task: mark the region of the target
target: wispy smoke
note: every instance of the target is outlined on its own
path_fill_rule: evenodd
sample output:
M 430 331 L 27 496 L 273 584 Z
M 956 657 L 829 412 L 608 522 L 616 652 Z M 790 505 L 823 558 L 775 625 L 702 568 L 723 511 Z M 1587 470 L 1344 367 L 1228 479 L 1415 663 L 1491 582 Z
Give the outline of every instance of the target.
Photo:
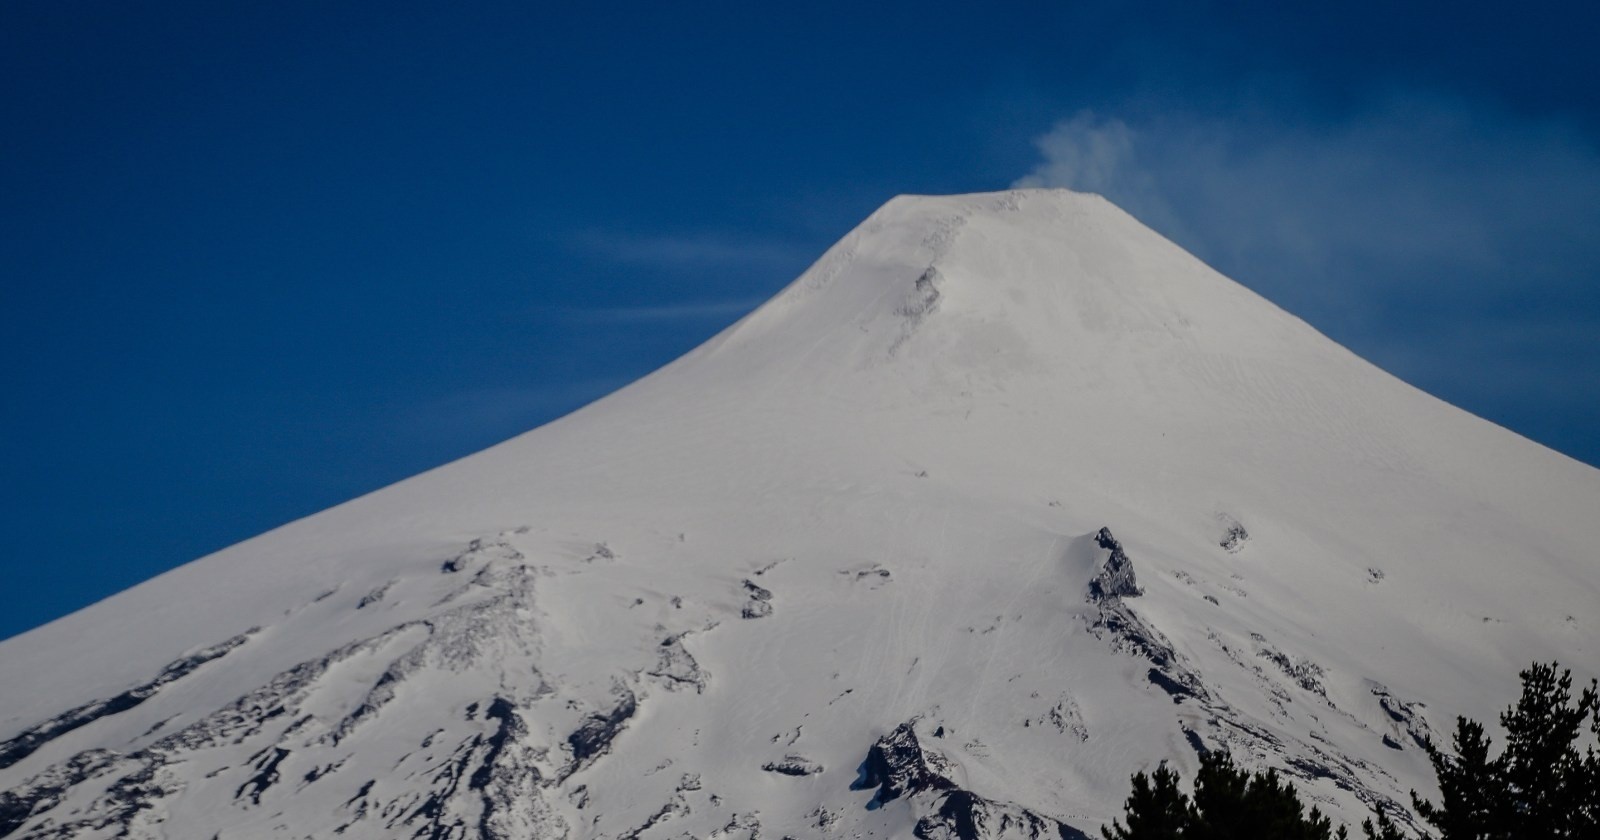
M 1291 126 L 1241 116 L 1213 117 L 1186 115 L 1120 119 L 1083 112 L 1063 121 L 1036 141 L 1042 159 L 1018 186 L 1060 186 L 1101 193 L 1183 246 L 1390 369 L 1469 408 L 1538 431 L 1538 418 L 1516 416 L 1529 396 L 1600 421 L 1600 171 L 1600 153 L 1586 136 L 1558 121 L 1523 119 L 1490 108 L 1420 96 L 1396 96 L 1337 121 Z M 1550 386 L 1578 390 L 1574 394 L 1544 395 Z M 1493 371 L 1493 383 L 1470 374 Z

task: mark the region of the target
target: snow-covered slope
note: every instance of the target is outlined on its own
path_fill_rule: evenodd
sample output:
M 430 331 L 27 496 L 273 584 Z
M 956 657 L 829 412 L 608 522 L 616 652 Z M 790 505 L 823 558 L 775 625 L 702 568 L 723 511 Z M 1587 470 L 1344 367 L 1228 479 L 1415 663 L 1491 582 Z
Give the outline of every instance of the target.
M 1227 748 L 1254 766 L 1280 766 L 1343 819 L 1432 783 L 1418 740 L 1464 714 L 1486 720 L 1511 699 L 1517 670 L 1537 658 L 1600 672 L 1600 473 L 1442 403 L 1375 369 L 1096 197 L 1055 190 L 891 200 L 776 298 L 683 359 L 582 411 L 486 451 L 222 551 L 0 646 L 0 836 L 33 837 L 1054 837 L 1094 831 L 1119 809 L 1130 773 L 1165 759 L 1192 773 L 1198 750 Z

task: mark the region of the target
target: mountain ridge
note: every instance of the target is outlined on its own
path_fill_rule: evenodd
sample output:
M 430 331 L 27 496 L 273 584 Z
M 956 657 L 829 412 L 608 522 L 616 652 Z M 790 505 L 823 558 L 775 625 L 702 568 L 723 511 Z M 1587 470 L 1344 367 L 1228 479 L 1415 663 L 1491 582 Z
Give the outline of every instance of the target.
M 93 789 L 148 773 L 132 815 L 91 830 L 191 836 L 276 807 L 287 830 L 320 836 L 342 825 L 356 836 L 664 836 L 817 831 L 929 836 L 1032 836 L 1056 823 L 1091 832 L 1120 802 L 1128 773 L 1166 757 L 1186 767 L 1198 749 L 1224 747 L 1295 773 L 1324 808 L 1346 817 L 1432 783 L 1416 740 L 1462 713 L 1489 720 L 1505 700 L 1480 691 L 1538 657 L 1596 670 L 1599 530 L 1600 473 L 1421 394 L 1188 255 L 1103 199 L 1056 190 L 895 199 L 868 218 L 779 295 L 680 360 L 555 423 L 200 560 L 0 646 L 0 739 L 44 740 L 0 773 L 8 791 L 79 761 L 100 767 L 16 828 L 42 838 L 63 808 L 112 815 Z M 851 787 L 874 750 L 932 767 L 915 793 Z M 86 706 L 152 683 L 165 668 L 236 637 L 244 640 L 124 709 L 77 723 Z M 309 805 L 280 799 L 293 772 Z M 415 742 L 403 757 L 372 733 Z M 439 782 L 437 766 L 475 767 Z

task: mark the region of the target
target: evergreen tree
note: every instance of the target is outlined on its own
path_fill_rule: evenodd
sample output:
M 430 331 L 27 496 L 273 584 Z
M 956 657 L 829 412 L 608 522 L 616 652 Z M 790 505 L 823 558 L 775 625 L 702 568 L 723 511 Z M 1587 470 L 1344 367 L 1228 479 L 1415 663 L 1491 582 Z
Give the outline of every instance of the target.
M 1281 780 L 1275 769 L 1251 774 L 1237 767 L 1227 753 L 1213 752 L 1204 757 L 1197 776 L 1187 829 L 1183 836 L 1195 840 L 1230 840 L 1247 837 L 1265 840 L 1330 840 L 1335 836 L 1330 821 L 1313 808 L 1307 816 L 1293 784 Z
M 1452 756 L 1426 744 L 1442 791 L 1438 806 L 1411 794 L 1418 814 L 1441 832 L 1441 840 L 1519 840 L 1523 838 L 1600 838 L 1599 808 L 1600 764 L 1592 746 L 1585 757 L 1579 755 L 1577 743 L 1585 722 L 1600 736 L 1600 693 L 1593 683 L 1572 703 L 1570 670 L 1557 674 L 1557 663 L 1537 663 L 1521 673 L 1522 697 L 1499 717 L 1506 734 L 1506 746 L 1497 758 L 1490 755 L 1491 744 L 1480 723 L 1458 717 Z
M 1387 815 L 1379 808 L 1375 813 L 1376 822 L 1370 818 L 1363 822 L 1362 828 L 1364 840 L 1410 840 L 1395 823 L 1388 819 Z
M 1239 840 L 1333 840 L 1347 836 L 1342 827 L 1335 834 L 1330 821 L 1313 808 L 1308 816 L 1293 785 L 1282 780 L 1274 770 L 1252 774 L 1238 768 L 1226 753 L 1215 752 L 1203 757 L 1192 800 L 1178 790 L 1178 775 L 1163 765 L 1151 780 L 1140 773 L 1133 776 L 1133 793 L 1125 803 L 1126 827 L 1116 821 L 1101 830 L 1106 840 Z
M 1522 673 L 1523 693 L 1518 703 L 1500 716 L 1508 736 L 1503 757 L 1505 792 L 1510 808 L 1511 821 L 1519 837 L 1596 837 L 1593 831 L 1582 833 L 1578 806 L 1584 795 L 1584 766 L 1577 750 L 1577 739 L 1596 705 L 1596 689 L 1592 686 L 1583 692 L 1576 706 L 1571 704 L 1571 672 L 1565 670 L 1558 678 L 1555 664 L 1537 664 Z
M 1443 752 L 1429 740 L 1424 744 L 1435 771 L 1441 793 L 1441 802 L 1437 806 L 1412 792 L 1413 806 L 1418 815 L 1439 830 L 1445 840 L 1500 840 L 1505 837 L 1503 791 L 1504 785 L 1499 761 L 1490 758 L 1490 742 L 1481 724 L 1463 717 L 1457 719 L 1457 728 L 1452 740 L 1454 755 Z
M 1571 673 L 1551 664 L 1536 663 L 1521 673 L 1522 696 L 1499 717 L 1507 742 L 1497 757 L 1482 724 L 1460 716 L 1448 753 L 1429 741 L 1424 744 L 1439 783 L 1440 799 L 1436 805 L 1412 792 L 1413 806 L 1420 817 L 1440 833 L 1439 840 L 1600 840 L 1600 682 L 1593 681 L 1573 701 Z M 1180 791 L 1178 775 L 1163 765 L 1150 778 L 1141 773 L 1133 776 L 1133 793 L 1125 803 L 1126 827 L 1115 821 L 1101 832 L 1107 840 L 1342 840 L 1348 835 L 1313 807 L 1307 815 L 1293 784 L 1283 781 L 1274 769 L 1252 774 L 1238 768 L 1226 753 L 1203 756 L 1191 798 Z M 1381 809 L 1361 825 L 1365 840 L 1411 840 Z M 1578 742 L 1586 726 L 1597 742 L 1580 754 Z
M 1591 705 L 1591 721 L 1590 726 L 1594 741 L 1589 748 L 1583 764 L 1581 791 L 1576 808 L 1581 825 L 1585 825 L 1593 829 L 1600 826 L 1600 752 L 1596 752 L 1600 747 L 1600 696 Z M 1595 695 L 1596 689 L 1595 684 L 1591 684 L 1590 693 Z M 1600 829 L 1595 832 L 1600 835 Z
M 1125 805 L 1127 828 L 1116 821 L 1109 828 L 1102 826 L 1101 832 L 1106 840 L 1176 840 L 1182 836 L 1182 830 L 1188 817 L 1189 799 L 1178 790 L 1178 775 L 1164 764 L 1155 770 L 1152 778 L 1141 772 L 1132 777 L 1133 790 Z

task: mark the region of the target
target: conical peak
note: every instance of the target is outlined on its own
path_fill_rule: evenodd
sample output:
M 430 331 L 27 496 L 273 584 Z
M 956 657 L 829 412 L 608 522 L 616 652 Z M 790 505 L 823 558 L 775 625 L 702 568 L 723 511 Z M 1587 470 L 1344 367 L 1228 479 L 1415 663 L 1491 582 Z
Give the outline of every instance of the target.
M 938 194 L 934 193 L 901 193 L 890 198 L 869 216 L 868 220 L 889 214 L 922 211 L 941 213 L 982 214 L 991 213 L 1000 214 L 1014 212 L 1024 204 L 1042 201 L 1060 203 L 1096 197 L 1092 194 L 1057 188 L 1021 188 L 983 192 Z
M 1283 354 L 1287 345 L 1332 346 L 1308 326 L 1215 271 L 1098 195 L 1055 189 L 1025 189 L 950 196 L 907 195 L 892 199 L 865 220 L 779 296 L 732 331 L 721 344 L 736 346 L 776 335 L 848 349 L 858 366 L 914 355 L 936 364 L 962 364 L 972 356 L 1016 357 L 1021 368 L 1036 368 L 1050 360 L 1100 357 L 1117 346 L 1185 343 L 1203 351 L 1233 354 Z
M 1117 215 L 1127 215 L 1114 204 L 1099 194 L 1060 188 L 1018 188 L 998 191 L 952 194 L 900 194 L 890 199 L 870 216 L 869 220 L 897 214 L 924 214 L 967 217 L 982 216 L 1006 217 L 1019 213 L 1057 215 L 1066 214 L 1109 213 Z
M 950 253 L 967 227 L 1002 230 L 1009 229 L 1015 234 L 1053 239 L 1059 238 L 1071 228 L 1097 225 L 1136 224 L 1127 214 L 1099 195 L 1062 189 L 1031 188 L 991 192 L 947 195 L 904 194 L 894 197 L 869 216 L 840 245 L 853 246 L 899 260 L 936 264 Z
M 869 217 L 858 230 L 858 249 L 912 264 L 923 263 L 946 274 L 965 274 L 968 284 L 987 284 L 996 289 L 1090 287 L 1114 288 L 1118 297 L 1127 298 L 1140 288 L 1149 292 L 1184 285 L 1203 287 L 1207 293 L 1247 294 L 1238 284 L 1228 280 L 1100 195 L 1061 189 L 1032 188 L 983 193 L 940 196 L 897 196 Z
M 185 834 L 211 835 L 262 814 L 303 836 L 391 837 L 384 815 L 415 811 L 436 828 L 474 820 L 518 836 L 625 835 L 666 815 L 675 834 L 713 836 L 736 808 L 770 836 L 810 834 L 822 812 L 835 834 L 885 834 L 933 819 L 944 781 L 1001 823 L 1044 830 L 1058 812 L 1084 826 L 1109 820 L 1138 761 L 1190 755 L 1183 743 L 1234 745 L 1281 767 L 1311 760 L 1340 774 L 1309 781 L 1347 815 L 1429 781 L 1381 732 L 1409 741 L 1388 703 L 1481 717 L 1493 709 L 1453 708 L 1486 673 L 1509 673 L 1533 656 L 1582 655 L 1593 637 L 1600 476 L 1384 378 L 1094 196 L 1031 191 L 893 201 L 838 244 L 788 291 L 687 359 L 562 421 L 189 565 L 0 647 L 4 735 L 28 753 L 0 771 L 22 834 L 90 832 L 139 811 L 170 815 Z M 850 786 L 859 762 L 900 735 L 950 778 L 874 810 Z M 453 766 L 477 765 L 470 790 L 436 767 Z

